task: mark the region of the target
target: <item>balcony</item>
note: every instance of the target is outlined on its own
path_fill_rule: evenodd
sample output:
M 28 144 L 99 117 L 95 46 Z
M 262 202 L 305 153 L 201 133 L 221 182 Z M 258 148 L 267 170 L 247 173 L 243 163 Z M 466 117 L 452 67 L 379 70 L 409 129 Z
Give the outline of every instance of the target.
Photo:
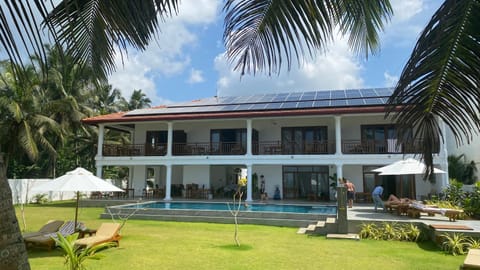
M 274 141 L 267 141 L 263 142 L 253 143 L 253 154 L 258 155 L 307 155 L 330 154 L 335 154 L 335 141 L 324 141 L 316 141 L 305 143 L 288 142 Z
M 393 139 L 388 139 L 390 140 L 374 141 L 348 140 L 344 140 L 342 143 L 342 153 L 347 154 L 403 154 L 401 153 L 410 154 L 414 154 L 419 153 L 423 144 L 423 140 L 418 140 L 411 142 L 397 145 L 397 140 Z M 439 148 L 438 146 L 434 151 L 434 153 L 439 153 Z
M 302 143 L 273 141 L 252 142 L 252 153 L 255 155 L 314 155 L 335 154 L 335 141 L 330 141 L 315 141 L 307 143 Z M 342 154 L 412 154 L 419 153 L 422 145 L 424 141 L 420 140 L 411 143 L 407 143 L 397 146 L 395 140 L 379 141 L 346 140 L 342 142 Z M 190 142 L 188 143 L 174 143 L 172 149 L 172 155 L 177 156 L 225 155 L 246 155 L 246 147 L 239 143 L 231 142 L 216 143 L 204 142 Z M 153 146 L 149 144 L 114 145 L 110 144 L 103 145 L 103 156 L 165 156 L 167 152 L 167 144 L 160 144 Z M 436 148 L 434 153 L 438 153 L 440 148 Z

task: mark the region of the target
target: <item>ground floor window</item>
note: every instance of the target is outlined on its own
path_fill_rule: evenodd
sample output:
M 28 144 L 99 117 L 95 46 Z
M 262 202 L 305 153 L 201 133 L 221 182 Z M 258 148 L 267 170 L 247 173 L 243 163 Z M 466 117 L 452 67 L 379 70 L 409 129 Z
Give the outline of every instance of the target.
M 329 200 L 329 170 L 328 166 L 283 166 L 283 199 L 300 199 L 323 200 Z
M 371 171 L 379 167 L 377 166 L 363 166 L 363 188 L 364 192 L 370 194 L 373 190 L 376 185 L 383 184 L 384 188 L 384 199 L 388 198 L 391 193 L 400 198 L 409 198 L 414 199 L 416 198 L 415 179 L 414 175 L 380 175 L 377 173 Z

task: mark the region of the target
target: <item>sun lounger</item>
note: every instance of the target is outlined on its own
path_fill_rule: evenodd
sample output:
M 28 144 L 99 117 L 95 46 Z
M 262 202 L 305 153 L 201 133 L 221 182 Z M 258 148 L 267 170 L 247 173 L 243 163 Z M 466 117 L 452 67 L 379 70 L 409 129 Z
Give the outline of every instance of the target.
M 411 204 L 410 205 L 408 211 L 408 216 L 412 217 L 419 218 L 421 213 L 426 213 L 430 215 L 440 214 L 445 216 L 448 217 L 450 221 L 455 221 L 462 212 L 463 214 L 463 210 L 446 208 L 441 208 L 428 206 L 421 203 L 416 202 Z
M 407 214 L 407 213 L 409 206 L 413 201 L 408 198 L 403 198 L 399 199 L 394 195 L 390 195 L 388 200 L 384 202 L 385 209 L 390 212 L 393 213 L 395 210 L 398 215 Z
M 68 221 L 56 232 L 24 238 L 25 244 L 29 247 L 44 247 L 49 250 L 53 249 L 56 245 L 55 239 L 58 238 L 57 232 L 64 236 L 70 235 L 76 232 L 75 225 L 75 221 Z M 77 222 L 77 226 L 82 227 L 84 226 L 82 222 Z
M 114 223 L 102 223 L 96 231 L 95 235 L 90 237 L 79 239 L 75 241 L 75 245 L 82 247 L 89 247 L 101 244 L 103 243 L 114 242 L 119 246 L 119 241 L 121 237 L 119 233 L 120 228 L 120 224 Z
M 39 236 L 51 233 L 56 233 L 64 223 L 64 221 L 60 220 L 50 220 L 36 232 L 31 232 L 23 234 L 23 238 L 28 238 L 36 236 Z

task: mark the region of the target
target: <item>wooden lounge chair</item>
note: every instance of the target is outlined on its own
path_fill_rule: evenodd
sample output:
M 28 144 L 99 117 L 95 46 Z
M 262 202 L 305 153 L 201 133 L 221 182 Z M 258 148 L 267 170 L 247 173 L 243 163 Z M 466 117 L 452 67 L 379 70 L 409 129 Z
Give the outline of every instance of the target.
M 119 246 L 119 242 L 121 238 L 119 231 L 122 225 L 115 223 L 102 223 L 96 231 L 95 235 L 88 237 L 76 240 L 75 245 L 82 247 L 89 247 L 97 245 L 104 243 L 112 242 L 116 243 L 117 247 Z
M 68 221 L 62 226 L 61 226 L 58 232 L 48 233 L 46 234 L 29 237 L 24 239 L 25 243 L 27 247 L 43 247 L 49 250 L 53 249 L 56 245 L 55 239 L 58 238 L 57 233 L 59 233 L 64 236 L 70 235 L 76 232 L 75 225 L 75 221 Z M 77 226 L 83 227 L 83 223 L 77 221 Z
M 440 214 L 445 216 L 449 218 L 449 221 L 456 221 L 456 220 L 462 212 L 464 211 L 459 209 L 441 208 L 433 207 L 425 205 L 421 203 L 416 202 L 411 204 L 410 205 L 408 211 L 408 216 L 416 218 L 420 218 L 420 214 L 422 213 L 426 213 L 430 215 Z
M 26 233 L 22 235 L 24 239 L 36 236 L 39 236 L 51 233 L 56 233 L 64 223 L 64 221 L 60 220 L 50 220 L 36 232 L 32 232 Z
M 415 201 L 408 198 L 399 198 L 392 194 L 391 194 L 388 199 L 388 200 L 384 202 L 385 209 L 393 214 L 394 210 L 398 215 L 407 214 L 407 212 L 411 203 Z

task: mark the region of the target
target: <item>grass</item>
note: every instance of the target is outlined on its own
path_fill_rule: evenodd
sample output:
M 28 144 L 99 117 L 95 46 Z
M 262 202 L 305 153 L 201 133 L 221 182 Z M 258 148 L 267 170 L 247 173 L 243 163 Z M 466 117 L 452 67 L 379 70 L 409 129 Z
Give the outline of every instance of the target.
M 120 247 L 102 251 L 106 258 L 86 261 L 88 269 L 116 270 L 123 269 L 135 270 L 146 269 L 308 269 L 393 269 L 397 270 L 408 269 L 458 269 L 466 256 L 453 256 L 445 254 L 431 242 L 418 243 L 366 240 L 357 241 L 345 240 L 328 240 L 323 237 L 311 237 L 296 234 L 296 228 L 249 225 L 240 225 L 239 230 L 240 248 L 234 245 L 233 233 L 234 229 L 233 224 L 220 224 L 129 220 L 122 230 L 123 238 L 120 242 Z M 74 209 L 72 204 L 50 204 L 42 206 L 28 206 L 25 210 L 26 221 L 28 225 L 28 231 L 35 231 L 50 219 L 73 219 Z M 29 249 L 29 259 L 32 270 L 49 270 L 64 269 L 62 253 L 59 249 L 52 251 L 47 251 L 40 249 Z M 84 221 L 89 228 L 96 228 L 103 222 L 110 222 L 98 218 L 103 208 L 81 208 L 79 214 L 79 220 Z

